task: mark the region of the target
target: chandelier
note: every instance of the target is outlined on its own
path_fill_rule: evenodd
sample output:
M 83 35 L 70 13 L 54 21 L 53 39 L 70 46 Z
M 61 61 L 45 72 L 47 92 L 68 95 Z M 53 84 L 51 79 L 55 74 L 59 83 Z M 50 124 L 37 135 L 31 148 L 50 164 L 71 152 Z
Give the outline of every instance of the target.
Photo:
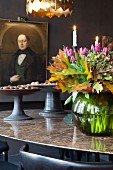
M 54 16 L 61 17 L 59 16 L 64 15 L 66 17 L 69 13 L 71 16 L 72 10 L 73 0 L 27 0 L 26 7 L 26 11 L 28 15 L 37 16 L 43 17 L 46 16 L 50 18 L 52 18 Z

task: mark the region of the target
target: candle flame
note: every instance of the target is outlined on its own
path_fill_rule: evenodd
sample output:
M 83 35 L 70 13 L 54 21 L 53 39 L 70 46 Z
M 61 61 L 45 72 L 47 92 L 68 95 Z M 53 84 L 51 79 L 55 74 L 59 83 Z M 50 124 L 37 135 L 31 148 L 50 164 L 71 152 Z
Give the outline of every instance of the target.
M 99 41 L 99 37 L 97 35 L 95 39 L 96 41 L 97 43 Z
M 76 25 L 74 25 L 73 28 L 74 32 L 76 29 Z

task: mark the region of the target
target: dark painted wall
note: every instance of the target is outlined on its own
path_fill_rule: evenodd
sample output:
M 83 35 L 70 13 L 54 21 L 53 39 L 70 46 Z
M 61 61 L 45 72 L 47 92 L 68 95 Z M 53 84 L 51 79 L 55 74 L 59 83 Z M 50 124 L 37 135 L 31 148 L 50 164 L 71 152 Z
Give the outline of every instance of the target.
M 78 42 L 79 46 L 85 46 L 89 47 L 91 43 L 95 42 L 94 41 L 95 35 L 109 35 L 113 36 L 113 0 L 74 0 L 73 11 L 72 15 L 65 18 L 64 16 L 63 16 L 59 18 L 55 17 L 56 18 L 49 19 L 45 17 L 44 18 L 27 16 L 26 14 L 25 7 L 26 0 L 0 0 L 0 18 L 7 19 L 12 19 L 17 20 L 17 16 L 27 17 L 29 21 L 37 21 L 35 22 L 41 21 L 45 21 L 49 23 L 49 45 L 48 54 L 49 58 L 57 53 L 59 48 L 62 48 L 62 45 L 67 45 L 71 46 L 72 44 L 72 27 L 75 23 L 76 24 L 78 28 Z
M 49 26 L 49 33 L 48 44 L 49 42 L 48 51 L 48 60 L 50 60 L 51 56 L 56 55 L 58 51 L 59 48 L 62 48 L 62 45 L 67 45 L 71 47 L 72 45 L 72 27 L 75 23 L 77 25 L 78 33 L 78 46 L 85 46 L 90 47 L 90 44 L 94 42 L 95 36 L 97 35 L 101 36 L 102 35 L 109 35 L 113 37 L 113 0 L 73 0 L 74 2 L 73 9 L 74 7 L 73 12 L 71 16 L 67 16 L 66 18 L 63 16 L 59 18 L 55 17 L 56 18 L 49 19 L 45 17 L 44 18 L 28 16 L 26 15 L 25 6 L 26 0 L 0 0 L 0 18 L 5 19 L 17 20 L 17 16 L 27 17 L 29 21 L 37 21 L 35 22 L 41 21 L 48 22 Z

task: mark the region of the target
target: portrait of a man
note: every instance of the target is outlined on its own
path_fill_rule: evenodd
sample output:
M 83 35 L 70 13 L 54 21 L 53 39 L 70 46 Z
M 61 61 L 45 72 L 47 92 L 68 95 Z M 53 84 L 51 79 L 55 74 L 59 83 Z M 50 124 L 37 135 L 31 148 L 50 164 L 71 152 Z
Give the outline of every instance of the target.
M 1 21 L 0 22 L 0 85 L 8 85 L 10 84 L 15 85 L 24 84 L 28 84 L 35 81 L 44 82 L 46 79 L 46 72 L 47 56 L 47 52 L 48 32 L 48 24 L 46 23 L 35 23 L 12 21 L 3 20 Z

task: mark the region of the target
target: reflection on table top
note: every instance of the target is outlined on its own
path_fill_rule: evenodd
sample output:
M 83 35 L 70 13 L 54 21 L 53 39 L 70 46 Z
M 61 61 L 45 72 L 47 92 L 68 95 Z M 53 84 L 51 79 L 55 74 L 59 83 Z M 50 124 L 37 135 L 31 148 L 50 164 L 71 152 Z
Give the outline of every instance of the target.
M 76 150 L 80 150 L 94 152 L 104 153 L 109 154 L 113 154 L 113 136 L 109 137 L 100 137 L 88 136 L 82 133 L 75 127 L 74 127 L 70 118 L 71 115 L 69 114 L 63 117 L 57 118 L 44 118 L 38 115 L 39 110 L 25 110 L 25 113 L 30 116 L 34 118 L 35 119 L 30 120 L 16 121 L 3 121 L 3 118 L 11 114 L 11 111 L 0 111 L 0 135 L 21 140 L 28 141 L 35 143 L 43 144 L 45 145 L 72 149 Z

